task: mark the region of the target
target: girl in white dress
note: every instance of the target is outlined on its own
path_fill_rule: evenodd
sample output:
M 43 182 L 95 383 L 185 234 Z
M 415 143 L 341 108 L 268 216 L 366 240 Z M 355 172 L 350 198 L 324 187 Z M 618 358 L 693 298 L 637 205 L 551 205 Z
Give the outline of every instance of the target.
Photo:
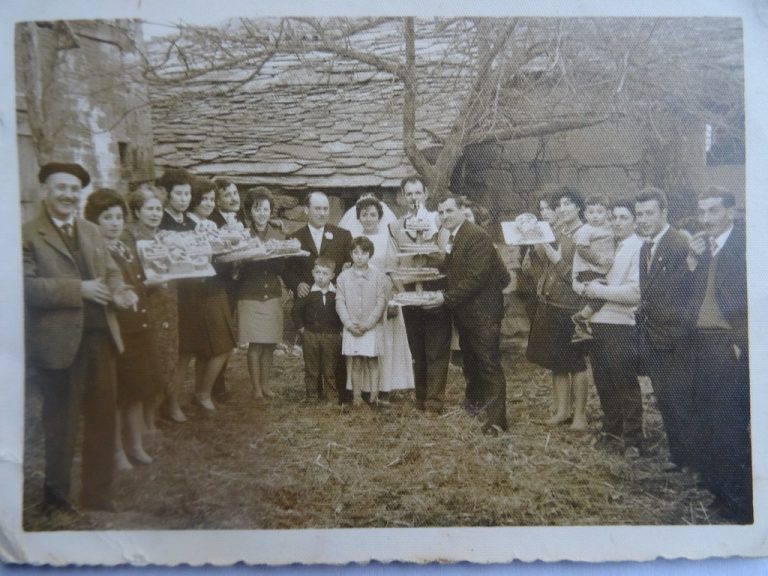
M 382 320 L 381 333 L 381 347 L 379 355 L 379 391 L 381 395 L 380 402 L 387 404 L 389 392 L 396 390 L 408 390 L 414 388 L 413 363 L 401 308 L 396 305 L 388 309 Z M 370 260 L 370 264 L 385 273 L 397 266 L 398 259 L 394 245 L 390 238 L 388 226 L 384 224 L 388 208 L 372 195 L 364 195 L 357 202 L 354 208 L 361 235 L 370 239 L 374 246 L 374 253 Z M 391 298 L 393 289 L 391 285 L 387 300 Z M 362 391 L 368 392 L 367 388 Z
M 368 263 L 375 251 L 372 243 L 367 237 L 355 237 L 351 245 L 351 253 L 353 265 L 339 275 L 336 288 L 336 309 L 344 327 L 342 341 L 342 354 L 347 357 L 347 388 L 353 391 L 353 405 L 359 405 L 362 399 L 361 392 L 366 388 L 370 393 L 370 403 L 375 404 L 378 400 L 379 379 L 378 358 L 381 347 L 381 321 L 386 305 L 389 288 L 389 282 L 385 274 Z

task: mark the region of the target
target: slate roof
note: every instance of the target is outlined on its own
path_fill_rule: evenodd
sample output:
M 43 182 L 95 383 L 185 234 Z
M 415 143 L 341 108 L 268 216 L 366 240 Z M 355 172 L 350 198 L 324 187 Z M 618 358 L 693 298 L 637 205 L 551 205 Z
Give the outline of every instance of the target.
M 240 183 L 273 185 L 289 190 L 397 187 L 404 176 L 416 173 L 402 146 L 402 85 L 389 74 L 359 63 L 312 52 L 301 57 L 281 53 L 270 60 L 257 77 L 232 91 L 232 87 L 252 75 L 249 69 L 210 73 L 184 85 L 150 85 L 156 165 L 182 166 L 206 175 L 225 175 Z M 439 74 L 431 74 L 428 81 L 420 77 L 417 134 L 419 148 L 436 146 L 449 127 L 444 120 L 454 117 L 458 105 L 456 83 L 464 82 L 461 63 L 447 58 L 445 44 L 429 23 L 421 23 L 417 37 L 417 61 L 422 65 L 432 57 L 445 62 Z M 394 22 L 368 32 L 356 40 L 379 55 L 391 55 L 403 50 L 401 23 Z M 164 73 L 173 73 L 179 67 L 166 66 Z M 156 43 L 153 53 L 157 54 L 165 47 Z

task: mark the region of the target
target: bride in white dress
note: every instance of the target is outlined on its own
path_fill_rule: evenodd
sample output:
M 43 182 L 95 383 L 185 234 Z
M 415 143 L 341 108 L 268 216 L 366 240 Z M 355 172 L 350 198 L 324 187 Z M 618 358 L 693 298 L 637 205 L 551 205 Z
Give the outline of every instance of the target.
M 381 349 L 379 359 L 380 385 L 378 389 L 382 392 L 414 388 L 414 380 L 411 355 L 401 309 L 394 306 L 391 319 L 386 312 L 383 322 Z M 392 247 L 386 221 L 396 221 L 395 215 L 387 206 L 371 195 L 365 195 L 360 198 L 354 207 L 348 212 L 338 225 L 349 230 L 353 237 L 366 236 L 374 245 L 374 253 L 369 263 L 384 272 L 398 259 L 391 253 Z M 351 211 L 355 216 L 354 225 L 347 216 Z

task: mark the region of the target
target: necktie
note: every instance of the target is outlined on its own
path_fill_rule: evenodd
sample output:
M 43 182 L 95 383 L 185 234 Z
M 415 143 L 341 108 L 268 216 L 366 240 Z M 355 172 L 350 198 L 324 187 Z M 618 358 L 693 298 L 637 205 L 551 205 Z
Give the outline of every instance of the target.
M 446 248 L 446 252 L 451 255 L 453 248 L 455 236 L 452 232 L 449 236 L 448 242 Z
M 70 223 L 64 223 L 61 227 L 61 229 L 64 234 L 68 239 L 72 239 L 74 230 L 73 229 L 73 225 Z
M 651 271 L 650 270 L 652 264 L 653 256 L 653 249 L 654 241 L 645 241 L 644 245 L 646 249 L 646 265 L 647 271 Z
M 718 243 L 716 239 L 710 237 L 710 242 L 709 240 L 711 253 L 712 256 L 716 255 L 717 252 L 719 247 L 718 248 Z

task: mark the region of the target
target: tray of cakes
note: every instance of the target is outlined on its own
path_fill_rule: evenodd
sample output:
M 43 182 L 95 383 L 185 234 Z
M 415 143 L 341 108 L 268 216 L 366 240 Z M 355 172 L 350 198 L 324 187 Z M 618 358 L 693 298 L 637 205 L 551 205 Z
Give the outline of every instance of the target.
M 153 240 L 137 240 L 137 250 L 146 274 L 147 284 L 156 284 L 186 278 L 201 278 L 213 276 L 217 273 L 211 264 L 212 253 L 210 243 L 198 234 L 194 232 L 184 232 L 160 231 Z
M 395 306 L 427 306 L 437 304 L 442 293 L 441 291 L 422 291 L 420 292 L 401 292 L 394 295 L 388 304 Z
M 301 245 L 299 239 L 288 239 L 284 240 L 272 239 L 263 242 L 259 239 L 254 237 L 249 239 L 247 243 L 240 249 L 216 256 L 218 261 L 227 263 L 268 260 L 269 259 L 302 256 L 309 256 L 310 253 L 301 249 Z
M 405 257 L 417 255 L 425 255 L 436 254 L 441 251 L 437 244 L 430 242 L 426 242 L 422 243 L 417 243 L 401 244 L 399 247 L 399 251 L 396 255 L 399 257 Z
M 241 250 L 246 249 L 251 236 L 248 230 L 242 223 L 226 224 L 219 229 L 211 220 L 206 220 L 199 223 L 196 228 L 196 233 L 205 238 L 210 243 L 212 254 L 217 255 L 225 254 Z
M 437 268 L 423 267 L 401 267 L 390 270 L 389 273 L 392 278 L 403 283 L 409 283 L 424 282 L 441 279 L 445 277 Z

